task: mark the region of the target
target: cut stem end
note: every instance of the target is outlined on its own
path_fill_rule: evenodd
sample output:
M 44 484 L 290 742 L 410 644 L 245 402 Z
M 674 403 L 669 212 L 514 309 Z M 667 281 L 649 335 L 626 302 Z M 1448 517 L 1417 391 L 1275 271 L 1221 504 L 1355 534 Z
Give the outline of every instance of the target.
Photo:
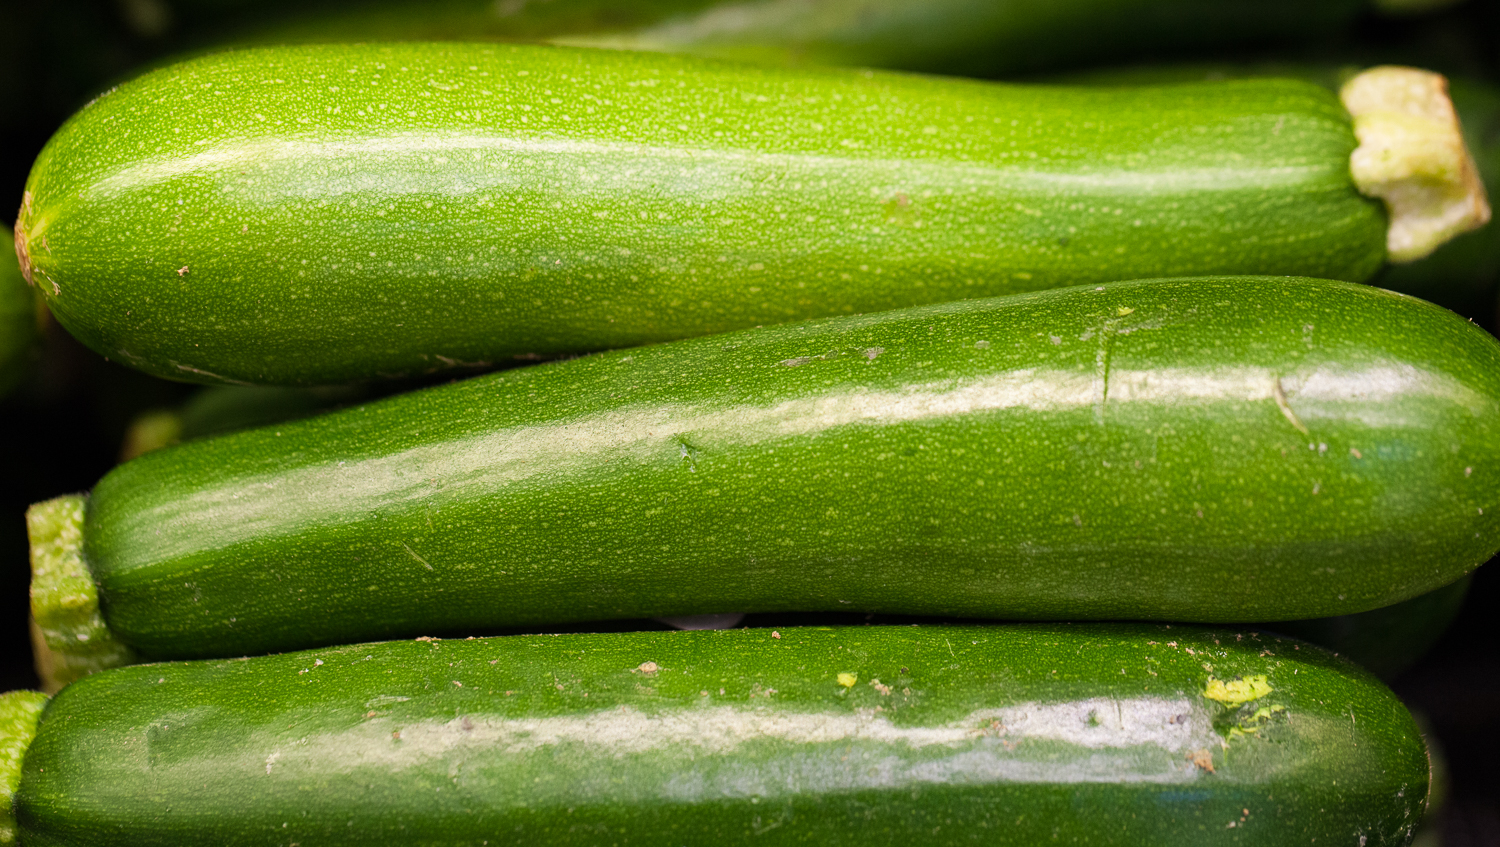
M 105 622 L 99 607 L 97 587 L 83 557 L 82 546 L 86 495 L 68 495 L 33 505 L 27 512 L 27 526 L 31 547 L 32 582 L 30 591 L 33 646 L 44 690 L 50 693 L 89 673 L 135 662 L 134 652 L 115 638 Z
M 26 751 L 35 736 L 42 711 L 48 698 L 40 692 L 26 691 L 12 691 L 0 695 L 0 845 L 17 844 L 18 830 L 14 809 L 13 800 L 20 781 L 22 762 Z
M 1352 116 L 1358 146 L 1351 156 L 1351 175 L 1360 193 L 1383 199 L 1389 213 L 1386 254 L 1391 262 L 1402 263 L 1424 258 L 1449 239 L 1484 225 L 1492 215 L 1476 165 L 1464 142 L 1457 116 L 1447 92 L 1447 81 L 1442 75 L 1413 68 L 1382 66 L 1362 72 L 1344 84 L 1339 96 Z

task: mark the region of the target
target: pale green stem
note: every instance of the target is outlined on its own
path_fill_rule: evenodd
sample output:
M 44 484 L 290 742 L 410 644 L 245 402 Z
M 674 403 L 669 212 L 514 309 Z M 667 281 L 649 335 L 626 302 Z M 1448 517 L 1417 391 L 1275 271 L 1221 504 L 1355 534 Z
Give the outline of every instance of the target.
M 22 762 L 25 753 L 36 733 L 41 714 L 48 699 L 44 693 L 30 691 L 12 691 L 0 695 L 0 845 L 17 844 L 18 830 L 13 801 L 20 781 Z
M 115 638 L 101 615 L 97 586 L 82 556 L 83 526 L 87 500 L 85 495 L 68 495 L 33 505 L 27 512 L 27 525 L 31 546 L 32 581 L 30 594 L 33 629 L 33 645 L 37 660 L 37 670 L 46 691 L 54 692 L 72 681 L 92 672 L 135 662 L 134 652 Z
M 1457 117 L 1447 93 L 1447 80 L 1439 74 L 1412 68 L 1384 66 L 1361 72 L 1344 85 L 1339 95 L 1352 116 L 1358 146 L 1351 156 L 1351 175 L 1360 193 L 1383 199 L 1388 210 L 1387 255 L 1391 262 L 1402 263 L 1423 258 L 1451 238 L 1484 225 L 1492 214 L 1476 166 L 1464 142 Z

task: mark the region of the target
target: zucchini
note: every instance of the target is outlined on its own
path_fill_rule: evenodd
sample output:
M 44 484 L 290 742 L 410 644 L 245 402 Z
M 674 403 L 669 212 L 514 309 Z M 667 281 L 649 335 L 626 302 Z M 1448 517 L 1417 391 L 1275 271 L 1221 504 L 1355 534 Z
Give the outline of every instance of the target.
M 246 428 L 293 420 L 349 404 L 367 394 L 356 387 L 302 388 L 250 386 L 211 386 L 201 390 L 178 408 L 149 410 L 136 416 L 126 434 L 121 452 L 122 461 L 178 442 Z
M 159 376 L 191 381 L 319 384 L 492 364 L 512 358 L 627 346 L 804 318 L 1116 279 L 1220 273 L 1297 274 L 1362 281 L 1386 258 L 1387 215 L 1356 190 L 1350 115 L 1327 91 L 1296 81 L 1243 81 L 1121 91 L 1027 87 L 860 72 L 757 69 L 683 57 L 540 47 L 412 44 L 272 48 L 217 54 L 148 74 L 95 100 L 57 133 L 33 166 L 17 226 L 23 264 L 63 325 L 97 352 Z
M 495 3 L 490 0 L 350 2 L 346 0 L 269 20 L 262 15 L 236 28 L 232 23 L 208 30 L 213 36 L 263 44 L 398 40 L 557 40 L 564 43 L 688 53 L 728 59 L 787 64 L 840 64 L 988 76 L 1168 51 L 1201 50 L 1214 46 L 1315 41 L 1348 28 L 1366 7 L 1390 5 L 1356 0 L 1067 0 L 1039 3 L 928 0 L 920 5 L 891 0 L 828 0 L 727 2 L 708 0 L 658 0 L 630 3 L 607 0 L 554 0 L 544 3 Z
M 164 448 L 114 468 L 91 493 L 33 506 L 33 611 L 52 649 L 96 666 L 118 662 L 122 645 L 158 658 L 239 655 L 388 637 L 723 612 L 856 611 L 1042 619 L 1279 620 L 1349 613 L 1389 604 L 1452 582 L 1500 549 L 1500 344 L 1473 324 L 1422 301 L 1362 285 L 1287 278 L 1198 278 L 1089 286 L 760 329 L 515 369 L 302 420 Z
M 1388 682 L 1400 675 L 1425 655 L 1445 633 L 1462 608 L 1471 579 L 1467 576 L 1448 586 L 1390 606 L 1350 615 L 1263 624 L 1266 629 L 1314 643 L 1352 660 Z
M 1419 261 L 1387 266 L 1370 282 L 1437 302 L 1469 305 L 1469 300 L 1493 289 L 1500 278 L 1500 223 L 1491 221 L 1474 231 L 1458 236 Z M 1255 63 L 1182 63 L 1136 66 L 1076 72 L 1053 78 L 1053 82 L 1099 86 L 1137 87 L 1214 80 L 1272 77 L 1300 78 L 1336 90 L 1356 72 L 1355 66 L 1276 61 Z M 1500 196 L 1500 88 L 1478 79 L 1449 78 L 1449 93 L 1460 122 L 1466 145 L 1473 155 L 1478 174 L 1489 196 Z
M 689 844 L 992 845 L 1402 845 L 1422 817 L 1430 771 L 1418 727 L 1398 699 L 1365 672 L 1310 646 L 1268 636 L 1164 626 L 1049 625 L 1001 627 L 880 627 L 599 634 L 389 642 L 245 659 L 137 666 L 97 674 L 65 689 L 49 704 L 26 754 L 14 807 L 23 847 L 269 845 Z
M 37 341 L 40 303 L 22 275 L 14 254 L 3 246 L 11 241 L 5 237 L 13 235 L 7 227 L 0 227 L 0 255 L 0 397 L 4 397 L 27 375 Z
M 1415 4 L 1392 0 L 1089 0 L 1055 0 L 1045 3 L 932 0 L 917 4 L 895 0 L 667 0 L 550 0 L 544 3 L 483 0 L 341 0 L 268 18 L 259 3 L 253 13 L 197 29 L 190 40 L 215 46 L 224 42 L 267 44 L 402 40 L 525 40 L 664 51 L 783 64 L 840 64 L 986 76 L 1085 64 L 1132 56 L 1220 51 L 1226 46 L 1321 42 L 1349 29 L 1364 12 L 1399 15 L 1414 5 L 1437 6 L 1446 2 Z

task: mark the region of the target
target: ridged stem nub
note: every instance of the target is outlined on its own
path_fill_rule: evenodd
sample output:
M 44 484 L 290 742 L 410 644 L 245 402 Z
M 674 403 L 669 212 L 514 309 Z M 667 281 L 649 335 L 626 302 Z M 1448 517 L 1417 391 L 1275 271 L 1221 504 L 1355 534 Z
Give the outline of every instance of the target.
M 82 555 L 83 526 L 87 500 L 86 495 L 68 495 L 32 505 L 27 512 L 27 527 L 31 548 L 32 582 L 30 592 L 33 646 L 44 691 L 55 692 L 70 682 L 98 670 L 134 663 L 134 652 L 115 638 L 101 615 L 97 587 Z
M 1447 81 L 1442 75 L 1414 68 L 1383 66 L 1367 70 L 1350 79 L 1340 90 L 1340 98 L 1353 118 L 1358 146 L 1351 156 L 1351 174 L 1359 192 L 1384 200 L 1390 219 L 1387 237 L 1387 256 L 1391 262 L 1402 263 L 1422 259 L 1451 238 L 1484 225 L 1492 215 L 1476 165 L 1463 140 L 1457 116 L 1447 92 Z
M 21 690 L 0 694 L 0 845 L 17 844 L 18 833 L 13 804 L 13 799 L 20 782 L 22 761 L 25 753 L 36 733 L 40 717 L 48 699 L 46 695 L 39 692 Z

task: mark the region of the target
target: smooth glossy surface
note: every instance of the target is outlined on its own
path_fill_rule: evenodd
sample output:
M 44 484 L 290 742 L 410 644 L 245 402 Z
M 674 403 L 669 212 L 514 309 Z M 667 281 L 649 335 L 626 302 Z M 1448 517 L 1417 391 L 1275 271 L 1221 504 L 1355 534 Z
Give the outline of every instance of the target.
M 1457 316 L 1412 298 L 1353 284 L 1274 278 L 1210 278 L 1093 286 L 769 328 L 600 355 L 481 377 L 313 418 L 166 448 L 115 468 L 92 492 L 82 539 L 111 630 L 152 656 L 236 655 L 363 639 L 581 620 L 780 610 L 872 611 L 1005 617 L 1263 621 L 1348 613 L 1387 604 L 1449 583 L 1500 549 L 1500 343 Z
M 584 845 L 627 844 L 1026 845 L 1404 845 L 1425 806 L 1429 767 L 1417 727 L 1398 700 L 1366 673 L 1311 646 L 1279 639 L 1186 627 L 1050 626 L 797 629 L 546 636 L 376 644 L 242 660 L 130 667 L 96 674 L 64 690 L 49 707 L 27 756 L 17 807 L 26 847 L 258 845 Z
M 68 330 L 102 354 L 170 379 L 323 384 L 645 343 L 792 320 L 1116 279 L 1220 273 L 1298 274 L 1362 281 L 1384 261 L 1385 212 L 1355 191 L 1347 167 L 1354 141 L 1347 113 L 1327 91 L 1294 81 L 1246 81 L 1121 91 L 1025 87 L 855 71 L 777 71 L 662 55 L 536 47 L 416 44 L 277 48 L 221 54 L 156 71 L 100 97 L 66 124 L 35 163 L 20 216 L 33 277 Z

